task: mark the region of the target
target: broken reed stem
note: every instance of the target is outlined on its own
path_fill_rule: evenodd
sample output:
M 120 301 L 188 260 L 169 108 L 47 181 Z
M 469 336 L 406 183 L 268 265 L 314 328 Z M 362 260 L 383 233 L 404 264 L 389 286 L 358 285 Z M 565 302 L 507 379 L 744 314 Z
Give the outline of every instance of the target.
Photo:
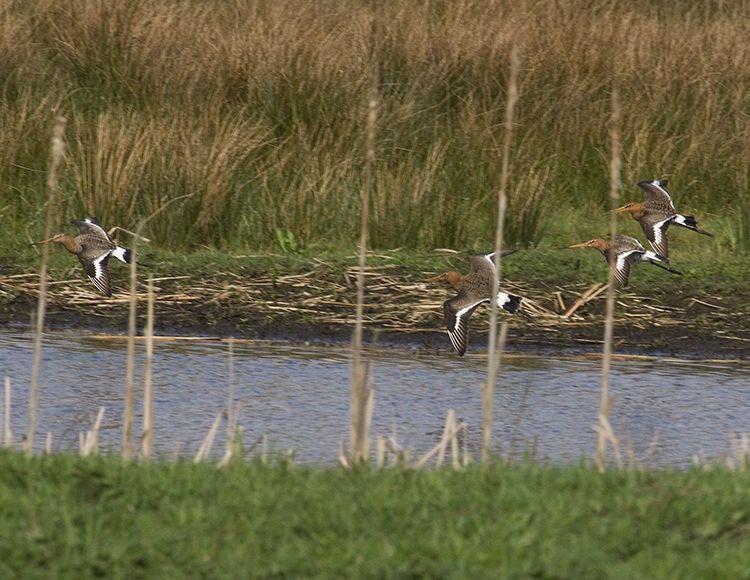
M 366 131 L 366 145 L 362 195 L 361 200 L 361 224 L 357 278 L 357 298 L 355 328 L 353 337 L 352 354 L 350 409 L 350 449 L 352 456 L 352 463 L 365 462 L 369 457 L 369 422 L 366 417 L 368 405 L 372 405 L 372 397 L 368 391 L 371 384 L 361 359 L 363 327 L 363 318 L 365 271 L 369 221 L 369 208 L 373 185 L 373 173 L 375 160 L 376 124 L 379 101 L 378 88 L 378 60 L 377 47 L 379 20 L 379 8 L 376 6 L 371 22 L 370 55 L 370 77 Z
M 509 161 L 512 138 L 514 111 L 518 96 L 517 80 L 520 66 L 520 61 L 517 47 L 513 45 L 510 55 L 510 68 L 504 124 L 504 135 L 502 151 L 501 170 L 498 192 L 497 218 L 494 255 L 495 269 L 492 296 L 496 297 L 499 292 L 501 277 L 501 256 L 505 217 L 507 202 L 507 187 L 509 172 Z M 498 310 L 497 300 L 493 299 L 490 303 L 490 325 L 488 347 L 487 377 L 483 390 L 483 431 L 482 462 L 486 464 L 489 460 L 489 450 L 491 438 L 492 408 L 492 398 L 497 378 L 501 354 L 497 346 L 497 332 Z
M 124 400 L 122 454 L 122 459 L 129 460 L 133 457 L 133 418 L 134 396 L 135 352 L 136 319 L 137 309 L 137 249 L 141 225 L 140 223 L 137 229 L 137 235 L 132 237 L 131 246 L 130 280 L 127 358 Z
M 6 376 L 4 382 L 4 407 L 3 430 L 3 446 L 9 449 L 12 445 L 13 440 L 10 420 L 11 414 L 11 378 Z
M 92 429 L 88 431 L 84 438 L 82 432 L 80 440 L 82 441 L 80 451 L 80 456 L 88 456 L 98 451 L 98 436 L 102 421 L 106 408 L 101 406 L 99 410 Z
M 144 365 L 143 425 L 141 451 L 142 457 L 147 460 L 151 458 L 153 438 L 153 390 L 152 373 L 153 351 L 154 342 L 153 338 L 154 320 L 154 298 L 153 275 L 148 278 L 147 299 L 147 319 L 144 331 L 146 346 L 146 351 Z
M 194 463 L 200 462 L 208 458 L 210 454 L 216 434 L 219 428 L 222 417 L 225 415 L 225 411 L 221 410 L 217 415 L 199 448 L 199 449 L 194 458 Z
M 451 448 L 453 453 L 457 454 L 458 447 L 456 438 L 460 432 L 465 431 L 466 427 L 464 423 L 456 424 L 454 409 L 449 409 L 440 442 L 439 442 L 414 463 L 414 468 L 417 469 L 424 467 L 431 458 L 438 454 L 436 462 L 439 467 L 442 464 L 447 446 L 451 442 Z M 454 468 L 459 466 L 456 454 L 452 460 Z
M 599 472 L 604 471 L 607 457 L 607 440 L 612 441 L 614 446 L 616 440 L 612 431 L 609 420 L 611 401 L 609 393 L 609 377 L 612 349 L 614 322 L 615 298 L 615 257 L 614 253 L 610 251 L 606 306 L 606 313 L 599 406 L 599 417 L 597 433 L 597 447 L 595 459 L 595 463 Z M 617 204 L 620 185 L 620 107 L 618 91 L 615 85 L 612 93 L 610 127 L 611 150 L 610 169 L 610 200 L 611 204 L 610 221 L 610 240 L 614 244 L 617 228 L 617 217 L 615 211 Z
M 47 296 L 47 270 L 49 255 L 49 243 L 42 244 L 41 256 L 39 296 L 37 306 L 35 331 L 34 335 L 32 371 L 29 394 L 28 422 L 24 450 L 28 455 L 32 454 L 35 434 L 38 402 L 38 389 L 41 366 L 41 352 Z M 67 120 L 62 116 L 58 116 L 55 120 L 51 142 L 51 158 L 50 169 L 47 184 L 47 208 L 45 220 L 44 239 L 49 239 L 52 235 L 53 228 L 56 211 L 56 200 L 59 189 L 59 173 L 64 158 L 65 146 L 63 139 Z

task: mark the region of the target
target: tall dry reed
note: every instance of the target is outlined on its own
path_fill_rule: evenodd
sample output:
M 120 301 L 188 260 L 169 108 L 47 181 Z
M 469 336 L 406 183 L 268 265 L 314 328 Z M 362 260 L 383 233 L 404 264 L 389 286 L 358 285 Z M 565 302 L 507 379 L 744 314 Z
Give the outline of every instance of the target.
M 506 214 L 510 156 L 513 131 L 513 122 L 515 109 L 518 98 L 518 76 L 520 65 L 520 60 L 517 47 L 513 46 L 510 53 L 507 97 L 503 130 L 504 134 L 501 152 L 501 169 L 498 188 L 494 254 L 495 274 L 493 278 L 492 297 L 498 296 L 502 275 L 502 250 L 504 226 Z M 491 434 L 494 394 L 507 327 L 504 323 L 502 330 L 502 335 L 498 341 L 497 332 L 498 308 L 497 300 L 493 299 L 490 304 L 490 327 L 488 345 L 487 377 L 483 389 L 482 403 L 483 413 L 482 462 L 488 464 L 490 456 Z
M 172 248 L 223 246 L 272 247 L 275 231 L 291 232 L 301 246 L 317 242 L 351 244 L 359 237 L 359 193 L 365 170 L 358 153 L 364 146 L 358 107 L 368 84 L 369 6 L 359 0 L 213 3 L 160 1 L 115 3 L 27 1 L 6 5 L 0 24 L 0 183 L 8 183 L 12 222 L 2 234 L 10 238 L 34 220 L 44 197 L 38 191 L 38 175 L 46 163 L 45 114 L 54 105 L 69 111 L 70 175 L 62 187 L 67 212 L 95 214 L 107 223 L 132 224 L 167 203 L 178 199 L 149 223 L 148 236 Z M 735 205 L 749 178 L 750 127 L 745 123 L 750 79 L 750 43 L 746 42 L 750 5 L 748 1 L 700 3 L 526 0 L 493 2 L 455 0 L 447 11 L 441 2 L 383 2 L 379 57 L 383 96 L 378 123 L 381 140 L 371 199 L 370 242 L 372 247 L 468 247 L 492 236 L 499 159 L 496 154 L 508 73 L 503 57 L 515 43 L 524 55 L 525 67 L 513 155 L 514 190 L 510 196 L 506 237 L 509 244 L 536 243 L 571 226 L 549 218 L 567 206 L 591 218 L 607 206 L 607 172 L 603 163 L 612 54 L 616 54 L 621 85 L 623 181 L 628 185 L 647 177 L 668 177 L 685 210 L 710 210 Z
M 141 446 L 141 456 L 146 460 L 150 459 L 153 445 L 153 403 L 154 399 L 152 373 L 154 342 L 154 295 L 153 276 L 149 276 L 147 291 L 147 318 L 144 330 L 144 336 L 146 345 L 146 349 L 143 372 L 144 389 L 143 392 L 143 424 Z
M 49 256 L 49 243 L 43 243 L 41 253 L 39 297 L 37 304 L 33 348 L 32 371 L 29 392 L 29 403 L 27 428 L 24 449 L 27 454 L 32 454 L 36 427 L 36 420 L 38 408 L 38 391 L 41 368 L 41 356 L 47 295 L 47 268 Z M 59 173 L 65 156 L 65 144 L 63 140 L 67 119 L 59 115 L 55 120 L 51 142 L 51 158 L 47 184 L 46 215 L 43 240 L 48 240 L 52 235 L 57 213 L 56 208 L 60 177 Z
M 379 3 L 371 20 L 369 73 L 370 79 L 367 96 L 368 100 L 366 128 L 364 176 L 361 197 L 360 236 L 358 258 L 356 319 L 352 342 L 352 359 L 350 408 L 350 442 L 352 463 L 369 461 L 370 452 L 369 427 L 374 395 L 369 371 L 371 367 L 362 362 L 363 317 L 365 282 L 365 271 L 369 229 L 370 203 L 373 187 L 373 177 L 376 154 L 376 125 L 379 101 L 379 54 L 378 49 L 380 16 Z
M 608 441 L 616 445 L 616 439 L 609 420 L 611 405 L 611 398 L 609 392 L 609 376 L 611 360 L 614 325 L 615 297 L 615 271 L 616 255 L 610 251 L 606 303 L 606 312 L 599 405 L 597 432 L 597 448 L 595 458 L 595 463 L 599 471 L 604 471 L 606 463 Z M 618 90 L 616 85 L 612 91 L 611 101 L 610 134 L 611 155 L 610 160 L 610 242 L 614 245 L 617 232 L 617 216 L 615 210 L 618 206 L 620 183 L 621 151 L 620 134 L 621 112 Z

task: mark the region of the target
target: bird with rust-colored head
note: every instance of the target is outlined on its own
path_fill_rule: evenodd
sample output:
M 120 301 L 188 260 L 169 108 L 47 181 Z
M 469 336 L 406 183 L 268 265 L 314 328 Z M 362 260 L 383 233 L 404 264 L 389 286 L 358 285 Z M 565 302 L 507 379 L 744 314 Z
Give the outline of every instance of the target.
M 631 265 L 641 262 L 647 262 L 678 275 L 682 273 L 661 264 L 667 260 L 653 252 L 646 250 L 638 240 L 629 236 L 617 234 L 613 244 L 610 239 L 596 238 L 587 241 L 569 246 L 569 248 L 592 248 L 601 252 L 607 261 L 613 265 L 616 278 L 624 287 L 628 287 Z
M 494 261 L 495 253 L 483 255 L 474 255 L 469 258 L 471 266 L 470 272 L 465 276 L 456 271 L 448 271 L 427 279 L 427 282 L 443 281 L 448 283 L 458 292 L 456 296 L 444 302 L 443 306 L 444 314 L 444 321 L 452 345 L 459 356 L 465 354 L 468 342 L 468 325 L 469 319 L 476 308 L 482 304 L 489 303 L 492 298 L 493 285 L 496 273 Z M 496 298 L 497 306 L 513 314 L 519 309 L 521 302 L 521 297 L 498 291 Z M 502 256 L 509 255 L 516 250 L 502 252 Z
M 108 262 L 111 255 L 123 262 L 129 263 L 131 259 L 130 250 L 121 247 L 114 243 L 99 223 L 94 218 L 86 218 L 82 220 L 74 219 L 70 222 L 79 229 L 79 235 L 74 237 L 66 233 L 59 233 L 48 239 L 33 244 L 42 244 L 51 242 L 61 244 L 71 253 L 76 255 L 83 267 L 86 274 L 97 289 L 106 296 L 112 296 L 111 283 Z
M 707 236 L 713 236 L 708 232 L 700 229 L 694 216 L 678 214 L 674 207 L 670 193 L 667 189 L 668 180 L 644 180 L 637 184 L 646 193 L 646 199 L 641 202 L 630 202 L 615 210 L 618 214 L 629 214 L 637 221 L 653 249 L 664 261 L 668 262 L 668 244 L 667 229 L 672 224 L 686 228 Z

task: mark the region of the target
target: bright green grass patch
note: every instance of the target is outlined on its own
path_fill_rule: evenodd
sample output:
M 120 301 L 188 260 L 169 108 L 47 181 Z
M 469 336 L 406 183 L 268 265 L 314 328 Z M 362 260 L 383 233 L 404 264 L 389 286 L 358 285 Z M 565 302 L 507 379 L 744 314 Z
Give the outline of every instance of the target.
M 5 452 L 0 455 L 0 577 L 142 577 L 355 577 L 519 577 L 622 578 L 645 577 L 747 577 L 750 563 L 750 474 L 723 471 L 610 472 L 603 475 L 584 467 L 506 466 L 498 463 L 487 469 L 475 467 L 462 471 L 344 470 L 239 464 L 223 472 L 209 465 L 177 464 L 128 465 L 115 458 L 81 458 L 63 455 L 31 459 Z
M 139 244 L 139 269 L 141 276 L 189 276 L 194 279 L 219 277 L 226 274 L 247 277 L 259 274 L 284 274 L 314 270 L 341 273 L 358 264 L 354 249 L 320 245 L 302 248 L 294 252 L 275 250 L 222 250 L 207 248 L 189 253 L 163 250 L 155 239 L 150 244 Z M 708 238 L 683 229 L 672 228 L 671 266 L 685 275 L 677 276 L 647 264 L 635 265 L 631 274 L 631 290 L 644 293 L 664 292 L 717 294 L 746 290 L 746 281 L 750 276 L 750 261 L 734 252 L 720 237 Z M 598 233 L 591 225 L 585 225 L 574 231 L 560 231 L 558 244 L 543 244 L 536 248 L 522 249 L 503 260 L 503 274 L 508 280 L 521 283 L 531 288 L 542 288 L 557 284 L 590 284 L 607 281 L 606 261 L 594 250 L 567 249 L 567 245 L 586 240 Z M 421 251 L 411 249 L 373 250 L 368 257 L 367 266 L 389 266 L 417 279 L 425 274 L 454 269 L 465 273 L 469 268 L 467 256 L 472 253 L 492 251 L 492 240 L 482 240 L 456 254 L 439 250 Z M 22 242 L 15 244 L 0 245 L 0 263 L 13 272 L 30 272 L 39 268 L 38 250 Z M 54 279 L 83 277 L 78 261 L 57 245 L 50 254 L 50 276 Z M 128 277 L 125 266 L 112 259 L 111 268 L 116 278 L 124 280 Z M 622 221 L 622 231 L 634 236 L 638 224 Z M 120 234 L 120 242 L 128 246 L 127 234 Z

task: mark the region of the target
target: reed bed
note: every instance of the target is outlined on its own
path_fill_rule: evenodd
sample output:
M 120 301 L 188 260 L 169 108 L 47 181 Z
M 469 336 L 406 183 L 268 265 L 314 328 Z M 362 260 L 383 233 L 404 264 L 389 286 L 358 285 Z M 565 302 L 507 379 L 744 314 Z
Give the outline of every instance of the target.
M 146 234 L 161 246 L 181 249 L 205 246 L 271 248 L 280 235 L 302 247 L 319 244 L 352 245 L 358 237 L 359 197 L 363 180 L 361 105 L 368 91 L 369 3 L 360 0 L 257 2 L 140 1 L 121 3 L 31 1 L 4 3 L 0 9 L 0 180 L 5 189 L 8 248 L 29 229 L 37 230 L 47 156 L 48 110 L 57 106 L 68 115 L 69 170 L 61 184 L 64 217 L 89 214 L 128 228 L 170 204 L 149 222 Z M 562 227 L 554 218 L 562 207 L 574 207 L 587 235 L 607 205 L 607 137 L 608 95 L 615 59 L 622 104 L 623 184 L 651 177 L 669 177 L 682 209 L 715 215 L 735 207 L 725 225 L 739 251 L 747 251 L 747 204 L 737 201 L 750 182 L 745 157 L 750 145 L 750 128 L 743 120 L 749 104 L 750 46 L 746 41 L 750 2 L 610 2 L 603 0 L 488 2 L 461 0 L 453 3 L 396 1 L 383 4 L 379 73 L 382 98 L 369 239 L 374 247 L 468 247 L 492 237 L 494 193 L 500 168 L 497 127 L 502 123 L 508 73 L 504 56 L 515 43 L 525 57 L 506 235 L 508 244 L 552 243 Z

